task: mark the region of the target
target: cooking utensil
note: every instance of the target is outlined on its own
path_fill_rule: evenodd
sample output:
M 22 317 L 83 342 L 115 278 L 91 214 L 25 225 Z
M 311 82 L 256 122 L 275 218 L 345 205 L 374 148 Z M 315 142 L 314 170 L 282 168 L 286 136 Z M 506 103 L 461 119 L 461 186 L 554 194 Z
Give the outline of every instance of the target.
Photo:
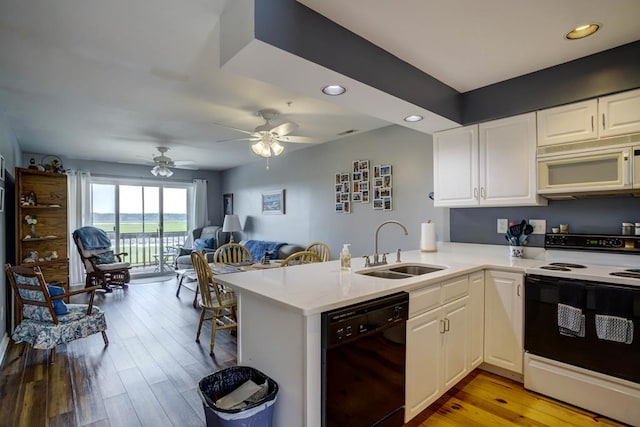
M 532 233 L 533 231 L 533 226 L 529 224 L 526 224 L 523 230 L 523 234 L 526 235 L 528 235 Z

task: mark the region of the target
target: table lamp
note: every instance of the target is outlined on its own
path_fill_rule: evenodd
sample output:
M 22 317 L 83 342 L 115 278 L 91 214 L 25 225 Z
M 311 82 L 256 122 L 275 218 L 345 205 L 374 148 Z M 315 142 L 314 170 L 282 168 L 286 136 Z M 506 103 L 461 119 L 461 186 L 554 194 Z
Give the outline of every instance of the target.
M 227 214 L 224 218 L 222 230 L 224 232 L 230 232 L 230 243 L 234 242 L 233 232 L 238 232 L 242 230 L 238 215 L 234 214 Z

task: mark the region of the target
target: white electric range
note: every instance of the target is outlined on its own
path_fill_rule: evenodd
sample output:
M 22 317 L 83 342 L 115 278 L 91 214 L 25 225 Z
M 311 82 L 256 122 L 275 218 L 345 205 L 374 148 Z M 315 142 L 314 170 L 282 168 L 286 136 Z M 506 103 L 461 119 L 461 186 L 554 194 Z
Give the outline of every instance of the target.
M 577 234 L 549 234 L 545 236 L 546 263 L 526 270 L 525 285 L 525 346 L 524 376 L 526 388 L 633 425 L 640 425 L 640 236 L 581 235 Z

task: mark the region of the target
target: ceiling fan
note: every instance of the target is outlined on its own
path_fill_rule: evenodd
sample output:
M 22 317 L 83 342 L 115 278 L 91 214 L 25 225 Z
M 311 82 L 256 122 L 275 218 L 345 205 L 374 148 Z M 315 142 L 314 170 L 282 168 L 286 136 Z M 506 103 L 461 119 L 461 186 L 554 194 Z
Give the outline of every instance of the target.
M 169 177 L 173 175 L 173 171 L 169 168 L 196 169 L 188 166 L 194 163 L 194 161 L 188 160 L 173 160 L 165 154 L 169 151 L 169 147 L 157 147 L 159 155 L 153 157 L 153 161 L 154 165 L 150 172 L 155 176 L 165 177 Z
M 276 125 L 271 124 L 271 121 L 275 119 L 280 115 L 279 111 L 272 109 L 262 109 L 256 114 L 260 117 L 265 120 L 265 123 L 256 127 L 253 132 L 243 130 L 216 123 L 213 124 L 250 135 L 247 137 L 222 140 L 216 142 L 243 141 L 250 141 L 254 142 L 251 147 L 253 152 L 258 155 L 267 158 L 280 155 L 284 151 L 284 147 L 280 142 L 291 143 L 312 143 L 313 141 L 306 137 L 288 135 L 299 127 L 297 123 L 289 121 Z

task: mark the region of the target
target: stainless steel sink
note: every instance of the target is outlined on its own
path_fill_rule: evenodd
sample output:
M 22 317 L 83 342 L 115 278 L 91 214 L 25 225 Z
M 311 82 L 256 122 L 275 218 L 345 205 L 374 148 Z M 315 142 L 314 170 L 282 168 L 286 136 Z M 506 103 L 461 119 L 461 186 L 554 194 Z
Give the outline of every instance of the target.
M 395 266 L 391 265 L 380 269 L 358 272 L 358 274 L 387 279 L 404 279 L 431 273 L 445 269 L 445 267 L 416 264 L 408 264 L 404 265 Z
M 363 272 L 358 274 L 360 274 L 375 277 L 389 279 L 405 279 L 414 276 L 407 274 L 399 273 L 387 270 L 374 270 L 376 271 Z
M 414 276 L 417 275 L 421 275 L 443 270 L 443 268 L 418 265 L 404 265 L 401 266 L 389 268 L 389 271 L 402 273 L 407 274 Z

